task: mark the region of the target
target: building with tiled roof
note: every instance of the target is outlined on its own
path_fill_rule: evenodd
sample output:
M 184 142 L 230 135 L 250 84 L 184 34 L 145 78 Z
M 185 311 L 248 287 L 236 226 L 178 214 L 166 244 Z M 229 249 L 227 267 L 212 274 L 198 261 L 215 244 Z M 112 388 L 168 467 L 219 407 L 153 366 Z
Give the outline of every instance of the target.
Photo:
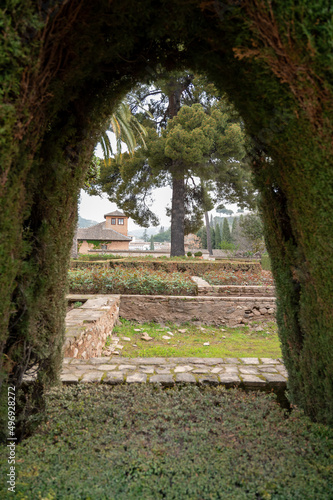
M 104 215 L 105 221 L 87 228 L 79 228 L 77 231 L 77 238 L 78 252 L 82 254 L 88 253 L 92 250 L 103 250 L 112 252 L 129 249 L 129 243 L 132 238 L 128 236 L 128 217 L 123 213 L 117 210 Z

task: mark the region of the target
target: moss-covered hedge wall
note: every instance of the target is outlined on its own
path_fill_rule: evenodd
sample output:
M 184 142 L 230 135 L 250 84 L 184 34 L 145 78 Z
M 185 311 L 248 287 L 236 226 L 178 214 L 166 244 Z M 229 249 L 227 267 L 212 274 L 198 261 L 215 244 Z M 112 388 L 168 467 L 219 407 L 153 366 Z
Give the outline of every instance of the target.
M 241 2 L 198 1 L 102 0 L 56 0 L 52 2 L 5 0 L 0 12 L 3 35 L 0 39 L 1 86 L 0 239 L 0 314 L 1 378 L 20 387 L 24 371 L 34 364 L 39 371 L 38 382 L 42 388 L 55 380 L 60 367 L 68 254 L 74 230 L 77 198 L 96 140 L 115 104 L 136 82 L 154 80 L 156 67 L 206 72 L 219 88 L 228 94 L 242 115 L 250 139 L 249 149 L 256 181 L 261 194 L 267 241 L 277 288 L 279 326 L 285 361 L 290 374 L 289 388 L 292 400 L 301 405 L 312 418 L 332 423 L 333 407 L 333 290 L 332 73 L 331 47 L 332 33 L 332 8 L 328 2 L 245 0 Z

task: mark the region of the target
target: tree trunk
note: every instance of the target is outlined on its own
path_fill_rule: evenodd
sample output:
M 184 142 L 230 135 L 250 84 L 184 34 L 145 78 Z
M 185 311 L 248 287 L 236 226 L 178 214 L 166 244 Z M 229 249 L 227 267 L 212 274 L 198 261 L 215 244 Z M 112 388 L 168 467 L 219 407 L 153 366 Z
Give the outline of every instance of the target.
M 184 201 L 185 187 L 184 178 L 174 177 L 172 187 L 172 199 L 171 222 L 171 256 L 178 256 L 185 255 L 184 240 L 184 222 L 185 212 Z
M 212 256 L 213 255 L 212 248 L 211 238 L 210 225 L 209 219 L 208 212 L 205 212 L 206 231 L 207 237 L 207 248 L 210 256 Z

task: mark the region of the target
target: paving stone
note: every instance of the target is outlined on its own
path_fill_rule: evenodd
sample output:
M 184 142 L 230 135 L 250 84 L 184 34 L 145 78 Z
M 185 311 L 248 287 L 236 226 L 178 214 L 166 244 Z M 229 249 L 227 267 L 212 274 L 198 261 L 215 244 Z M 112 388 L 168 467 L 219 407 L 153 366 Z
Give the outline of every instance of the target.
M 154 374 L 155 370 L 154 367 L 147 367 L 141 366 L 140 369 L 141 372 L 147 374 Z
M 224 362 L 224 359 L 222 358 L 204 358 L 200 361 L 204 362 L 202 363 L 209 366 L 220 364 Z
M 118 372 L 108 372 L 101 382 L 105 383 L 110 384 L 112 385 L 122 383 L 124 379 L 123 374 L 124 373 Z
M 221 372 L 225 370 L 221 367 L 215 367 L 209 371 L 211 371 L 211 373 L 216 374 L 220 373 Z
M 136 366 L 134 365 L 124 364 L 120 364 L 118 368 L 121 372 L 121 370 L 132 370 L 136 369 Z
M 197 368 L 198 369 L 194 369 L 192 372 L 192 373 L 197 374 L 202 374 L 209 373 L 209 369 L 207 368 Z
M 100 382 L 103 374 L 99 371 L 91 371 L 84 373 L 82 379 L 79 381 L 82 382 Z
M 169 363 L 179 365 L 185 365 L 189 363 L 193 363 L 197 361 L 202 363 L 202 359 L 201 358 L 181 357 L 169 357 L 171 358 L 167 358 Z
M 108 364 L 100 364 L 102 365 L 98 365 L 95 367 L 99 370 L 106 371 L 111 371 L 116 369 L 118 365 L 112 364 L 114 365 Z
M 257 358 L 240 358 L 240 359 L 244 364 L 255 365 L 259 364 L 259 359 Z
M 261 363 L 266 364 L 279 364 L 279 361 L 277 359 L 267 358 L 260 358 L 261 362 Z
M 79 377 L 73 374 L 69 374 L 68 373 L 64 374 L 61 374 L 60 376 L 60 380 L 65 384 L 77 384 L 79 379 Z
M 169 374 L 171 373 L 169 368 L 156 368 L 156 370 L 155 370 L 157 374 Z
M 181 373 L 188 372 L 194 369 L 192 368 L 194 367 L 192 367 L 188 365 L 184 366 L 176 366 L 175 370 L 174 368 L 174 373 Z
M 228 386 L 226 387 L 237 385 L 241 382 L 239 376 L 236 374 L 220 374 L 219 377 L 219 379 L 222 384 Z
M 286 383 L 286 378 L 279 374 L 271 374 L 265 373 L 264 376 L 267 381 L 268 382 L 273 385 L 285 385 Z
M 240 360 L 237 358 L 225 358 L 224 361 L 225 364 L 240 364 Z
M 160 383 L 161 385 L 168 386 L 172 386 L 174 385 L 174 381 L 172 375 L 168 375 L 161 374 L 157 375 L 153 375 L 149 380 L 150 383 Z
M 70 367 L 81 372 L 83 371 L 96 370 L 96 366 L 87 364 L 83 364 L 73 365 L 71 363 Z
M 73 358 L 71 362 L 71 365 L 82 365 L 87 364 L 87 360 L 80 359 L 74 358 Z
M 275 366 L 267 365 L 269 366 L 259 366 L 258 368 L 260 372 L 265 373 L 278 373 L 277 368 L 276 370 Z
M 230 374 L 234 373 L 238 373 L 238 366 L 232 365 L 225 365 L 224 368 L 224 373 Z
M 143 373 L 134 373 L 134 374 L 127 376 L 126 381 L 128 383 L 145 383 L 147 379 L 147 375 Z
M 89 363 L 90 364 L 103 364 L 107 363 L 110 357 L 106 356 L 101 356 L 103 357 L 90 358 L 87 360 Z
M 196 379 L 195 378 L 192 374 L 188 373 L 178 373 L 176 376 L 176 383 L 196 383 Z
M 152 358 L 144 358 L 140 357 L 142 358 L 134 358 L 136 363 L 138 364 L 153 365 L 163 365 L 169 363 L 170 363 L 170 357 L 168 360 L 164 358 L 160 357 Z M 133 358 L 132 361 L 134 361 Z
M 248 386 L 254 386 L 254 387 L 258 386 L 262 386 L 266 385 L 266 381 L 254 375 L 244 375 L 246 374 L 242 375 L 242 381 Z
M 67 358 L 69 357 L 63 359 L 63 364 L 65 364 L 65 365 L 70 363 L 71 362 L 73 358 Z
M 239 367 L 239 372 L 242 374 L 247 374 L 258 375 L 259 373 L 258 369 L 254 367 L 241 367 L 243 366 Z
M 219 382 L 216 376 L 204 376 L 206 377 L 201 377 L 199 378 L 199 382 L 200 384 L 211 385 L 218 385 Z

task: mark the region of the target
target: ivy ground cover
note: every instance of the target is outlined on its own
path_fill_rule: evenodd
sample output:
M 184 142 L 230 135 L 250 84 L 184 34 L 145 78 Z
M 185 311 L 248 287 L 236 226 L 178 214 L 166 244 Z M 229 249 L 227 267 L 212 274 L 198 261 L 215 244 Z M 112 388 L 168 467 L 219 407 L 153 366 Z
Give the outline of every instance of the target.
M 167 390 L 147 385 L 116 386 L 79 384 L 53 390 L 47 397 L 48 408 L 46 421 L 33 436 L 16 446 L 16 489 L 13 498 L 26 499 L 163 500 L 246 500 L 250 499 L 265 500 L 327 500 L 333 498 L 333 468 L 332 464 L 333 430 L 325 426 L 313 423 L 295 408 L 290 414 L 279 406 L 272 395 L 210 387 L 181 387 Z M 3 444 L 0 455 L 0 466 L 4 472 L 8 470 L 8 451 Z M 6 481 L 0 483 L 0 498 L 9 498 Z
M 262 270 L 249 271 L 235 270 L 216 270 L 214 271 L 210 271 L 203 274 L 203 279 L 207 281 L 210 285 L 247 285 L 270 286 L 274 286 L 274 282 L 272 274 L 270 271 Z
M 68 277 L 70 293 L 97 293 L 120 294 L 182 295 L 197 295 L 197 287 L 191 280 L 188 274 L 179 272 L 169 273 L 162 271 L 153 271 L 145 268 L 127 269 L 118 267 L 114 269 L 97 268 L 69 270 Z

